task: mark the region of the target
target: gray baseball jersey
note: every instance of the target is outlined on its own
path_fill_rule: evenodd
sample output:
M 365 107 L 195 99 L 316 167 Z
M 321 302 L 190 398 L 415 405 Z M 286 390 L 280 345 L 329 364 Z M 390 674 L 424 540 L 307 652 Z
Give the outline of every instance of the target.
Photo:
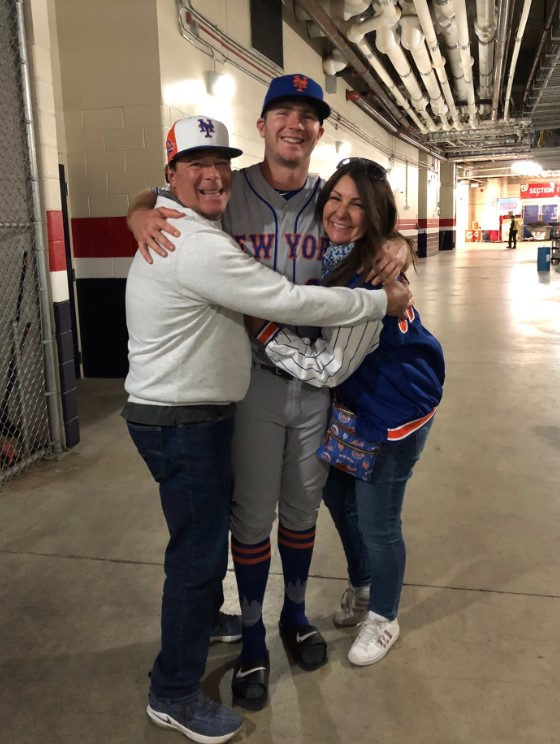
M 232 195 L 222 221 L 223 229 L 231 235 L 262 263 L 285 276 L 295 284 L 319 284 L 321 261 L 328 244 L 321 222 L 315 218 L 315 208 L 322 181 L 318 176 L 309 175 L 303 188 L 288 200 L 266 182 L 258 164 L 234 173 Z M 301 326 L 296 329 L 298 334 L 316 340 L 319 330 Z M 265 364 L 271 364 L 263 352 L 253 345 L 255 360 Z

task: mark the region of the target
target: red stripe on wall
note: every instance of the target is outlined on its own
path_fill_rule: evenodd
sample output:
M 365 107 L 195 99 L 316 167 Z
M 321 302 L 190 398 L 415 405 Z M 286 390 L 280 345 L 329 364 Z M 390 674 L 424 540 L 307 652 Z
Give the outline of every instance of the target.
M 75 258 L 124 257 L 134 256 L 137 246 L 135 241 L 127 226 L 125 217 L 102 217 L 98 218 L 72 218 L 72 230 L 74 253 Z
M 421 229 L 439 229 L 440 223 L 440 218 L 432 218 L 428 219 L 424 218 L 418 218 L 418 227 Z
M 455 228 L 456 224 L 456 222 L 455 218 L 440 218 L 439 223 L 441 228 L 442 227 L 451 227 Z
M 418 225 L 418 221 L 415 219 L 399 219 L 397 223 L 397 229 L 400 231 L 417 229 Z
M 58 210 L 48 210 L 46 214 L 47 218 L 47 230 L 49 257 L 49 266 L 51 272 L 65 270 L 67 268 L 64 238 L 64 232 L 62 211 Z

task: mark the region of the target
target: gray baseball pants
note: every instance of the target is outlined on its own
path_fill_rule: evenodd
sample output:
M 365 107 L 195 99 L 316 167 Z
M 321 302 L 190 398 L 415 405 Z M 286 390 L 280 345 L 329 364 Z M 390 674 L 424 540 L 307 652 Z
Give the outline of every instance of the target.
M 247 544 L 257 544 L 270 536 L 277 509 L 282 526 L 295 531 L 302 531 L 314 527 L 328 472 L 328 465 L 314 456 L 325 431 L 330 394 L 327 388 L 316 388 L 291 378 L 280 377 L 255 365 L 252 371 L 250 388 L 245 398 L 237 407 L 233 445 L 233 458 L 235 483 L 231 525 L 232 533 L 238 541 Z

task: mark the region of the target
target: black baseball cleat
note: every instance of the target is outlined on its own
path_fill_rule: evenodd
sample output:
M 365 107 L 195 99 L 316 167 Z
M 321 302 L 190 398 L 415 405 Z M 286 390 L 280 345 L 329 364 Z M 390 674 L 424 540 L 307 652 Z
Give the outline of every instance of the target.
M 232 686 L 233 702 L 247 709 L 254 711 L 261 710 L 268 703 L 268 687 L 270 666 L 268 652 L 265 657 L 254 659 L 248 659 L 238 658 L 234 667 L 231 686 Z
M 328 657 L 327 650 L 327 644 L 318 629 L 312 625 L 301 625 L 285 628 L 279 623 L 280 636 L 295 661 L 304 669 L 310 671 L 318 668 L 326 663 Z

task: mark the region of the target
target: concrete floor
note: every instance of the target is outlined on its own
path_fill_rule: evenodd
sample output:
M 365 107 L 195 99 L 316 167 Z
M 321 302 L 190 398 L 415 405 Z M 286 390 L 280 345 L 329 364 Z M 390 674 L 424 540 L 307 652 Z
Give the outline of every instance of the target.
M 327 513 L 321 513 L 308 596 L 309 614 L 330 642 L 330 662 L 312 674 L 290 665 L 275 629 L 281 598 L 279 563 L 274 559 L 266 609 L 272 665 L 270 707 L 248 716 L 246 726 L 237 740 L 259 744 L 469 744 L 477 742 L 533 744 L 560 742 L 560 487 L 560 273 L 537 274 L 535 244 L 524 243 L 515 251 L 485 244 L 440 254 L 422 262 L 412 284 L 424 321 L 444 345 L 448 371 L 444 400 L 425 452 L 408 490 L 404 517 L 408 548 L 408 567 L 400 617 L 401 638 L 383 661 L 373 667 L 351 668 L 346 657 L 354 631 L 335 629 L 330 618 L 346 582 L 341 548 Z M 164 527 L 154 486 L 130 442 L 119 413 L 123 399 L 122 380 L 84 380 L 80 383 L 82 444 L 58 461 L 43 463 L 6 485 L 0 496 L 0 741 L 4 744 L 137 744 L 182 741 L 180 734 L 155 728 L 146 718 L 147 673 L 157 649 Z M 204 688 L 227 702 L 236 646 L 212 646 Z M 227 572 L 227 610 L 237 609 L 232 572 Z

